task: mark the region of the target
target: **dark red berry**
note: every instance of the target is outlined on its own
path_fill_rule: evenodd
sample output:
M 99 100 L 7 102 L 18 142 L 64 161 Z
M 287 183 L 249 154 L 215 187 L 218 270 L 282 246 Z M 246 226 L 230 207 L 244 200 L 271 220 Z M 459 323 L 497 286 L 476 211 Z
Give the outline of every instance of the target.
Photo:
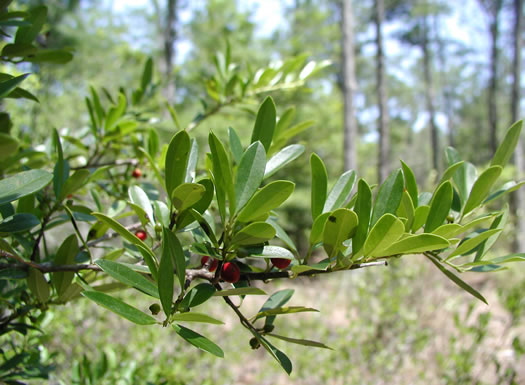
M 223 264 L 221 272 L 221 276 L 223 280 L 227 282 L 234 283 L 238 282 L 240 278 L 240 270 L 238 266 L 234 263 L 232 262 L 227 262 Z
M 135 232 L 135 234 L 137 237 L 138 238 L 142 241 L 143 241 L 147 238 L 147 234 L 146 232 L 142 230 L 139 230 Z
M 273 265 L 279 269 L 284 269 L 290 265 L 291 261 L 292 260 L 281 258 L 271 258 L 271 261 Z
M 136 178 L 137 179 L 141 177 L 142 176 L 142 172 L 139 168 L 135 168 L 132 173 L 132 177 Z
M 209 271 L 212 272 L 213 272 L 217 269 L 218 265 L 218 260 L 214 258 L 213 257 L 209 265 Z M 203 266 L 207 264 L 210 258 L 209 256 L 203 256 L 201 259 L 201 266 Z

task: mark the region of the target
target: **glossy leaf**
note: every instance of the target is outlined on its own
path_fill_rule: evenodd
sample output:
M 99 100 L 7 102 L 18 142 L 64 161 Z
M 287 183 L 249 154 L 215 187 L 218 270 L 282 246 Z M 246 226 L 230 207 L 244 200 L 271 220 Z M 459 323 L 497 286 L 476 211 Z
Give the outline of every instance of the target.
M 270 148 L 273 137 L 276 124 L 276 108 L 272 98 L 268 96 L 263 102 L 260 107 L 258 111 L 255 124 L 253 130 L 251 139 L 251 143 L 255 142 L 260 141 L 264 148 L 267 153 Z
M 264 312 L 269 310 L 274 309 L 281 307 L 285 304 L 290 300 L 294 293 L 294 289 L 283 289 L 272 294 L 265 302 L 261 308 L 258 313 Z
M 228 128 L 228 129 L 230 148 L 234 160 L 236 164 L 240 164 L 239 163 L 244 152 L 240 139 L 236 131 L 231 127 Z
M 40 225 L 40 221 L 35 215 L 26 213 L 20 213 L 6 218 L 0 221 L 0 233 L 18 233 L 27 231 L 31 229 L 36 226 Z
M 407 164 L 402 161 L 401 162 L 405 184 L 405 188 L 410 196 L 412 200 L 414 207 L 418 207 L 418 190 L 416 180 L 413 172 Z
M 215 324 L 223 324 L 225 323 L 205 314 L 198 313 L 194 312 L 186 312 L 184 313 L 179 313 L 173 314 L 170 318 L 171 320 L 179 322 L 195 322 Z
M 389 213 L 394 214 L 399 206 L 402 197 L 404 186 L 404 182 L 403 175 L 400 169 L 398 169 L 390 174 L 380 188 L 376 197 L 372 214 L 370 226 L 372 226 L 385 214 Z
M 288 357 L 281 351 L 274 346 L 261 335 L 257 333 L 252 332 L 259 342 L 270 354 L 279 364 L 285 371 L 286 373 L 290 375 L 292 370 L 292 364 Z
M 285 201 L 286 201 L 293 192 L 295 187 L 294 183 L 287 181 L 274 181 L 265 186 L 254 194 L 238 215 L 237 219 L 241 222 L 249 222 L 278 207 Z
M 452 178 L 458 170 L 459 169 L 463 166 L 465 162 L 464 161 L 460 161 L 458 162 L 453 164 L 448 167 L 444 172 L 438 184 L 439 185 L 440 185 L 444 182 Z
M 504 195 L 510 193 L 519 189 L 524 185 L 525 185 L 525 181 L 520 182 L 518 183 L 514 181 L 510 181 L 510 182 L 505 183 L 500 189 L 493 193 L 484 200 L 483 203 L 484 204 L 500 198 Z
M 229 289 L 218 291 L 217 291 L 212 295 L 215 296 L 228 296 L 239 295 L 237 296 L 246 295 L 268 295 L 263 290 L 255 287 L 238 287 L 240 288 Z
M 483 172 L 479 177 L 474 184 L 467 200 L 464 208 L 463 215 L 465 215 L 481 204 L 488 194 L 491 188 L 501 174 L 502 168 L 501 166 L 492 166 Z
M 282 247 L 278 246 L 265 246 L 261 247 L 242 249 L 244 254 L 244 251 L 248 253 L 245 257 L 262 258 L 276 258 L 287 259 L 291 260 L 294 259 L 294 255 L 288 250 Z
M 385 256 L 403 254 L 414 254 L 428 251 L 444 249 L 449 246 L 449 242 L 444 238 L 437 235 L 424 233 L 424 234 L 411 235 L 393 243 L 383 251 L 377 255 L 373 253 L 373 256 Z
M 127 285 L 135 288 L 155 298 L 159 298 L 158 289 L 156 285 L 139 273 L 120 263 L 108 260 L 100 259 L 95 262 L 104 272 L 119 281 Z
M 503 139 L 497 149 L 495 153 L 491 162 L 491 166 L 498 166 L 505 167 L 513 153 L 518 143 L 523 124 L 523 119 L 514 123 L 507 131 Z
M 300 156 L 304 151 L 304 146 L 299 144 L 292 144 L 282 149 L 276 154 L 270 158 L 266 165 L 264 176 L 264 180 L 265 179 L 271 176 L 291 162 Z
M 331 213 L 327 212 L 320 215 L 316 218 L 312 226 L 312 227 L 309 240 L 310 245 L 312 246 L 322 241 L 323 233 L 325 225 L 326 222 Z
M 451 182 L 447 180 L 438 187 L 432 199 L 428 215 L 426 220 L 425 227 L 425 232 L 430 233 L 441 225 L 442 225 L 449 213 L 452 204 L 453 194 L 453 190 Z
M 163 228 L 163 255 L 167 247 L 174 263 L 175 270 L 181 287 L 184 287 L 185 282 L 186 278 L 185 279 L 186 262 L 182 246 L 177 236 L 173 232 L 166 228 Z
M 445 260 L 449 260 L 454 257 L 462 255 L 470 251 L 488 238 L 502 231 L 499 229 L 493 229 L 482 232 L 479 234 L 462 242 Z
M 430 211 L 430 207 L 426 205 L 422 205 L 417 207 L 415 211 L 414 218 L 412 226 L 412 232 L 415 232 L 424 225 L 427 219 L 429 211 Z
M 91 175 L 89 171 L 85 169 L 81 169 L 74 172 L 65 182 L 62 187 L 59 199 L 61 200 L 65 198 L 69 195 L 74 193 L 84 185 L 87 181 L 90 176 Z
M 191 147 L 190 138 L 186 131 L 180 131 L 170 141 L 166 155 L 165 162 L 165 182 L 167 195 L 171 199 L 173 190 L 185 181 L 188 161 Z
M 237 171 L 235 183 L 235 196 L 236 208 L 235 212 L 237 212 L 243 208 L 257 190 L 262 182 L 266 165 L 266 154 L 264 148 L 261 143 L 257 141 L 251 144 L 244 153 L 240 161 Z
M 358 183 L 358 188 L 356 201 L 354 208 L 358 218 L 358 223 L 356 231 L 352 241 L 352 248 L 354 253 L 358 252 L 364 244 L 367 237 L 371 214 L 372 206 L 372 193 L 370 188 L 366 181 L 360 179 Z
M 403 222 L 391 214 L 387 213 L 382 216 L 372 228 L 367 238 L 363 247 L 363 252 L 365 256 L 369 256 L 378 255 L 401 237 L 404 232 L 404 226 Z
M 9 177 L 0 180 L 0 206 L 19 199 L 23 197 L 34 193 L 42 189 L 50 183 L 53 178 L 53 175 L 43 170 L 30 170 L 21 172 Z
M 453 273 L 445 268 L 443 265 L 431 257 L 427 257 L 435 266 L 453 282 L 458 286 L 480 300 L 486 304 L 489 304 L 484 297 L 477 291 Z
M 335 258 L 343 246 L 344 241 L 352 237 L 356 230 L 358 223 L 358 218 L 355 212 L 345 208 L 341 208 L 332 212 L 325 223 L 323 234 L 323 246 L 329 258 L 331 259 Z
M 326 201 L 327 193 L 327 174 L 325 166 L 323 162 L 317 154 L 313 153 L 311 154 L 310 161 L 312 175 L 311 194 L 311 205 L 312 219 L 315 220 L 322 212 Z
M 152 317 L 118 299 L 101 292 L 95 291 L 83 291 L 82 295 L 109 310 L 134 323 L 141 325 L 150 325 L 158 322 Z
M 225 200 L 227 196 L 230 203 L 230 213 L 235 207 L 235 195 L 230 161 L 222 143 L 220 141 L 211 131 L 209 137 L 209 144 L 211 153 L 212 167 L 217 200 L 221 217 L 224 220 L 226 213 L 226 205 Z
M 218 357 L 222 358 L 224 357 L 224 353 L 220 347 L 205 337 L 181 325 L 176 324 L 172 326 L 178 335 L 194 346 L 206 352 L 208 352 Z
M 297 255 L 298 255 L 298 251 L 296 246 L 294 242 L 287 233 L 277 222 L 270 218 L 265 221 L 268 223 L 276 230 L 276 237 L 278 238 L 287 246 Z
M 155 223 L 154 219 L 153 210 L 150 200 L 146 193 L 138 186 L 132 186 L 128 191 L 129 199 L 130 197 L 131 202 L 138 206 L 143 210 L 147 217 L 148 221 Z
M 172 193 L 171 200 L 175 208 L 180 212 L 181 212 L 191 207 L 195 204 L 200 201 L 203 196 L 205 195 L 206 189 L 203 185 L 196 183 L 183 183 L 175 188 Z
M 254 222 L 243 228 L 232 237 L 231 244 L 234 245 L 250 245 L 259 244 L 267 241 L 275 237 L 276 232 L 274 228 L 269 224 L 264 222 Z
M 158 274 L 158 290 L 163 310 L 168 318 L 171 314 L 171 309 L 173 300 L 174 286 L 174 262 L 175 258 L 174 254 L 175 252 L 172 248 L 172 240 L 174 236 L 168 228 L 163 227 L 163 239 L 161 259 L 160 260 Z M 171 233 L 173 237 L 169 235 Z
M 350 196 L 352 190 L 355 183 L 356 177 L 355 171 L 351 170 L 342 174 L 333 187 L 328 195 L 324 205 L 323 212 L 327 212 L 332 211 L 336 209 L 341 208 Z
M 184 182 L 189 183 L 193 182 L 195 178 L 199 152 L 199 148 L 198 143 L 196 139 L 192 138 L 190 142 L 190 151 L 187 164 L 186 174 Z
M 506 204 L 502 213 L 495 218 L 489 230 L 499 229 L 502 230 L 501 232 L 496 233 L 488 238 L 480 245 L 479 249 L 476 254 L 474 261 L 480 261 L 483 257 L 490 249 L 497 240 L 501 234 L 508 220 L 509 216 L 509 208 Z
M 208 283 L 200 283 L 187 292 L 180 305 L 180 307 L 185 308 L 190 308 L 195 307 L 205 302 L 213 296 L 216 291 L 215 287 Z
M 54 259 L 54 265 L 70 265 L 75 263 L 75 257 L 79 251 L 77 236 L 73 234 L 66 238 L 59 248 Z M 51 280 L 59 296 L 63 295 L 71 283 L 74 277 L 74 272 L 56 272 L 51 274 Z

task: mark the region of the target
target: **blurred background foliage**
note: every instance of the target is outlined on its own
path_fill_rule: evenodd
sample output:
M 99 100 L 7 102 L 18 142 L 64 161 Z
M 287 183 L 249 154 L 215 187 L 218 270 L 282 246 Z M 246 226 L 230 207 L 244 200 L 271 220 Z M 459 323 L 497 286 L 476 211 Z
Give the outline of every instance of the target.
M 287 349 L 297 368 L 289 379 L 261 351 L 252 352 L 248 344 L 242 345 L 232 316 L 223 335 L 216 338 L 229 354 L 228 360 L 219 360 L 169 338 L 157 329 L 139 328 L 82 299 L 73 306 L 57 307 L 42 316 L 41 326 L 55 333 L 16 335 L 32 351 L 26 359 L 39 361 L 43 371 L 50 371 L 50 383 L 72 384 L 383 384 L 517 384 L 525 382 L 524 289 L 523 267 L 478 278 L 474 272 L 466 278 L 487 296 L 490 306 L 483 306 L 435 275 L 426 263 L 414 256 L 414 263 L 331 276 L 326 281 L 291 281 L 274 286 L 295 288 L 297 302 L 320 307 L 323 317 L 309 315 L 280 320 L 276 327 L 291 330 L 288 334 L 322 340 L 334 350 Z M 92 87 L 114 91 L 138 82 L 146 57 L 154 57 L 154 88 L 145 108 L 146 125 L 158 132 L 162 145 L 177 131 L 166 106 L 175 108 L 182 126 L 186 126 L 213 101 L 205 91 L 216 69 L 217 52 L 231 51 L 232 62 L 241 63 L 238 72 L 253 73 L 260 67 L 300 54 L 319 62 L 327 59 L 332 63 L 303 87 L 273 94 L 281 115 L 289 106 L 296 106 L 295 122 L 314 120 L 314 125 L 299 135 L 299 143 L 306 145 L 306 153 L 283 172 L 297 184 L 296 191 L 284 208 L 286 227 L 301 248 L 307 240 L 309 193 L 308 155 L 314 150 L 324 159 L 331 180 L 343 171 L 343 94 L 341 68 L 341 3 L 337 0 L 241 1 L 227 0 L 147 0 L 123 1 L 91 0 L 14 1 L 17 10 L 45 3 L 50 16 L 38 43 L 45 47 L 74 48 L 74 60 L 66 65 L 32 64 L 10 68 L 11 73 L 34 72 L 23 85 L 38 97 L 40 104 L 15 99 L 4 102 L 15 124 L 12 133 L 36 143 L 49 144 L 53 127 L 65 134 L 85 129 L 89 122 L 84 100 Z M 523 13 L 522 1 L 498 0 L 457 2 L 449 0 L 386 0 L 383 26 L 390 147 L 389 169 L 397 168 L 400 158 L 412 167 L 421 186 L 436 182 L 431 152 L 439 153 L 439 168 L 445 168 L 444 149 L 453 144 L 466 159 L 481 167 L 491 157 L 490 108 L 498 108 L 496 137 L 500 137 L 513 120 L 512 102 L 515 2 Z M 359 174 L 371 182 L 378 180 L 378 107 L 374 18 L 377 1 L 353 1 L 356 83 L 357 157 Z M 235 128 L 246 144 L 259 100 L 255 97 L 250 103 L 228 107 L 193 130 L 203 147 L 210 128 L 225 138 L 229 125 Z M 420 38 L 423 25 L 428 42 L 433 99 L 438 138 L 437 147 L 430 140 L 430 116 L 424 99 L 429 86 L 425 79 L 425 60 Z M 522 236 L 516 226 L 508 229 L 499 245 L 508 253 Z M 495 49 L 491 45 L 495 20 L 498 24 Z M 208 326 L 205 334 L 212 336 L 220 329 Z M 261 305 L 250 298 L 249 308 Z M 492 63 L 496 54 L 496 73 Z

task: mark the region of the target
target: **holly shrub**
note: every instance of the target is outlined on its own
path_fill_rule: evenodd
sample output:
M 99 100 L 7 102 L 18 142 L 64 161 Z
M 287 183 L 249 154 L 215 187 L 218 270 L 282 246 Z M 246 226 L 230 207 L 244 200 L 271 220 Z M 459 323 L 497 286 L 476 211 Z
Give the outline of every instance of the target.
M 269 93 L 300 86 L 328 63 L 306 62 L 304 55 L 257 71 L 243 73 L 227 53 L 216 57 L 216 75 L 206 82 L 207 101 L 198 115 L 187 127 L 182 127 L 173 106 L 168 107 L 177 130 L 169 142 L 161 145 L 157 131 L 148 127 L 147 101 L 156 93 L 152 59 L 146 60 L 143 75 L 135 88 L 120 89 L 117 93 L 91 88 L 85 104 L 90 126 L 61 135 L 54 129 L 46 143 L 32 143 L 10 135 L 12 124 L 7 110 L 0 115 L 0 290 L 3 306 L 0 316 L 0 339 L 11 333 L 25 334 L 37 327 L 45 311 L 53 305 L 89 300 L 134 323 L 148 327 L 163 327 L 163 331 L 220 358 L 225 354 L 215 342 L 187 327 L 196 322 L 223 324 L 214 314 L 199 313 L 199 306 L 207 301 L 222 301 L 238 316 L 240 325 L 251 333 L 250 346 L 266 350 L 288 374 L 293 370 L 289 358 L 272 344 L 272 338 L 313 348 L 329 348 L 321 342 L 294 338 L 274 328 L 275 317 L 317 310 L 301 306 L 286 306 L 293 293 L 292 289 L 273 292 L 258 312 L 246 316 L 236 297 L 268 294 L 274 280 L 318 276 L 349 270 L 387 265 L 388 260 L 414 254 L 431 262 L 442 275 L 484 303 L 486 298 L 458 276 L 465 271 L 489 272 L 502 269 L 506 263 L 525 260 L 522 254 L 486 257 L 507 223 L 509 207 L 499 207 L 493 202 L 523 185 L 514 181 L 501 185 L 497 182 L 519 139 L 522 121 L 510 127 L 488 167 L 480 174 L 452 148 L 445 150 L 449 165 L 432 191 L 420 191 L 410 167 L 404 163 L 376 188 L 357 176 L 355 171 L 345 171 L 329 189 L 324 161 L 315 153 L 311 154 L 311 226 L 307 253 L 302 254 L 279 222 L 277 210 L 294 193 L 294 183 L 273 177 L 305 152 L 302 145 L 288 143 L 308 126 L 309 122 L 294 124 L 292 108 L 278 117 L 276 107 Z M 8 12 L 3 1 L 0 26 L 5 43 L 0 56 L 5 63 L 36 62 L 64 63 L 71 59 L 70 51 L 39 49 L 34 42 L 45 20 L 46 7 L 40 7 L 28 12 Z M 226 139 L 210 131 L 206 148 L 201 148 L 189 132 L 224 107 L 264 98 L 257 111 L 249 143 L 243 143 L 234 129 L 230 128 Z M 26 378 L 43 378 L 50 369 L 23 350 L 2 351 L 6 360 L 0 367 L 0 378 L 8 382 Z M 28 104 L 39 100 L 20 86 L 28 74 L 13 76 L 2 72 L 0 76 L 0 98 L 29 98 Z M 150 309 L 140 309 L 114 296 L 116 290 L 132 290 L 149 301 Z M 13 39 L 6 31 L 15 31 Z

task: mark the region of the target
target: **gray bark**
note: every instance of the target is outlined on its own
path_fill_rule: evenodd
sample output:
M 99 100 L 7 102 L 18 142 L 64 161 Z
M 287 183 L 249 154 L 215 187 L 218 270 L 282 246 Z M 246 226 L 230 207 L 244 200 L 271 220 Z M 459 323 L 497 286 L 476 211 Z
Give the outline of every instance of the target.
M 344 102 L 344 142 L 343 146 L 344 160 L 344 170 L 352 169 L 357 170 L 357 165 L 356 142 L 358 137 L 357 132 L 357 124 L 355 114 L 354 96 L 356 91 L 355 66 L 355 54 L 353 24 L 353 13 L 351 0 L 342 0 L 342 19 L 341 23 L 342 41 L 342 90 Z

